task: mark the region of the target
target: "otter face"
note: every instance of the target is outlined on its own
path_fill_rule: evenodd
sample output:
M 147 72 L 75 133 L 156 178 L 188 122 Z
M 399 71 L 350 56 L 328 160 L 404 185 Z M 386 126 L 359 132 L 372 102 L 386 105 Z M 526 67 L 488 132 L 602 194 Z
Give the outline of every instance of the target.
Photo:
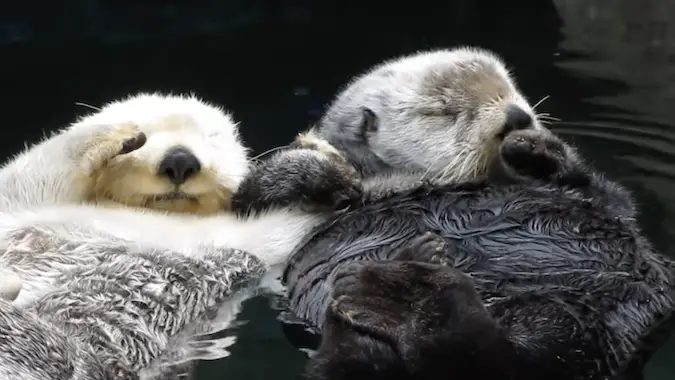
M 230 197 L 248 171 L 247 151 L 239 139 L 237 125 L 227 113 L 194 97 L 164 96 L 156 94 L 141 94 L 122 101 L 108 104 L 97 113 L 82 120 L 77 124 L 110 124 L 127 122 L 135 124 L 147 137 L 146 143 L 138 149 L 110 160 L 95 176 L 94 200 L 100 203 L 114 203 L 128 206 L 175 212 L 207 214 L 230 209 Z
M 321 123 L 321 127 L 330 130 L 323 134 L 330 140 L 338 135 L 352 134 L 352 145 L 362 136 L 367 148 L 376 158 L 368 158 L 369 163 L 379 160 L 385 166 L 426 172 L 427 178 L 462 181 L 484 178 L 503 137 L 513 130 L 535 128 L 542 128 L 533 109 L 517 88 L 501 60 L 490 52 L 473 48 L 458 48 L 417 54 L 383 63 L 355 80 L 334 102 Z

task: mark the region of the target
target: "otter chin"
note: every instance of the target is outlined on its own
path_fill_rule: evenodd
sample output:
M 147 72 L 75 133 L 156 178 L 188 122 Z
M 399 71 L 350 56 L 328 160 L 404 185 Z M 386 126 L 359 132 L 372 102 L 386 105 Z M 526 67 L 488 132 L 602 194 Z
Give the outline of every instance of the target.
M 197 100 L 178 98 L 169 109 L 166 105 L 174 99 L 151 94 L 144 94 L 122 101 L 109 104 L 95 114 L 80 121 L 89 124 L 113 124 L 125 122 L 136 126 L 143 136 L 131 152 L 118 155 L 109 160 L 91 175 L 94 185 L 89 201 L 110 206 L 115 205 L 179 213 L 200 214 L 212 214 L 230 210 L 230 198 L 248 170 L 247 151 L 240 142 L 235 123 L 228 114 Z

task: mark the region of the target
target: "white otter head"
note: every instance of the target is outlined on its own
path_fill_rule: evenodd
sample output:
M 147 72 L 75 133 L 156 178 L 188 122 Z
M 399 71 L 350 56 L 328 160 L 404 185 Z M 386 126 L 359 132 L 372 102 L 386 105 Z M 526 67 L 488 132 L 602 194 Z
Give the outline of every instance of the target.
M 319 135 L 347 153 L 365 175 L 388 169 L 420 170 L 428 173 L 428 177 L 453 181 L 471 180 L 484 177 L 503 137 L 511 130 L 529 128 L 541 128 L 533 109 L 518 89 L 502 61 L 494 54 L 485 50 L 464 47 L 455 49 L 420 53 L 384 62 L 352 81 L 335 100 L 319 124 Z
M 240 140 L 237 125 L 230 116 L 221 109 L 194 97 L 153 94 L 139 94 L 120 101 L 109 103 L 98 112 L 82 119 L 76 124 L 105 125 L 124 123 L 134 123 L 147 137 L 147 142 L 140 148 L 130 153 L 117 156 L 95 175 L 94 201 L 175 212 L 206 214 L 228 210 L 231 196 L 248 170 L 248 152 Z

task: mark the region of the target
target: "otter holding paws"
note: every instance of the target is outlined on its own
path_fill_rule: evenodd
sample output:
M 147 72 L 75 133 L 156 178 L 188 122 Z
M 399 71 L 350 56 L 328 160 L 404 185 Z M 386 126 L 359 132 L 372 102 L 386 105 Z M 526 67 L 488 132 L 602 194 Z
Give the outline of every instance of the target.
M 250 214 L 252 208 L 258 210 L 265 210 L 271 207 L 285 207 L 297 204 L 308 212 L 323 212 L 339 210 L 352 205 L 360 204 L 363 191 L 360 174 L 346 160 L 343 155 L 319 138 L 310 134 L 300 134 L 289 148 L 259 163 L 240 184 L 237 194 L 232 198 L 232 208 L 240 214 Z

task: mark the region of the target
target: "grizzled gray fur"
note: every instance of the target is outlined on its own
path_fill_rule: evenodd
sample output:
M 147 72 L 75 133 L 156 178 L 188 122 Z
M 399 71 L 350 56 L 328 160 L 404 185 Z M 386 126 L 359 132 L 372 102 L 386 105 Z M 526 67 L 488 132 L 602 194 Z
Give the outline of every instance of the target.
M 190 339 L 195 339 L 194 334 L 209 332 L 209 324 L 214 321 L 224 300 L 236 296 L 239 291 L 246 292 L 265 271 L 265 265 L 253 256 L 238 250 L 221 251 L 204 246 L 205 254 L 201 259 L 192 259 L 176 252 L 159 252 L 153 248 L 139 246 L 135 249 L 129 249 L 134 244 L 109 244 L 113 240 L 105 239 L 102 245 L 83 246 L 78 242 L 70 243 L 99 256 L 100 263 L 70 272 L 62 277 L 57 288 L 27 308 L 22 310 L 5 301 L 0 301 L 0 378 L 10 380 L 90 380 L 139 379 L 142 372 L 154 363 L 159 364 L 155 371 L 148 372 L 155 378 L 167 369 L 161 368 L 162 354 L 170 356 L 172 349 L 189 350 Z M 165 375 L 175 375 L 177 368 L 171 368 Z M 25 231 L 33 234 L 39 231 Z
M 524 380 L 641 379 L 643 365 L 667 337 L 675 306 L 675 263 L 655 250 L 636 222 L 636 207 L 628 190 L 589 167 L 573 149 L 541 126 L 493 55 L 473 48 L 421 53 L 383 63 L 356 79 L 338 96 L 314 132 L 347 154 L 348 159 L 364 176 L 364 204 L 328 220 L 311 234 L 293 255 L 284 275 L 292 312 L 322 333 L 322 340 L 308 367 L 309 377 L 316 380 L 369 379 L 406 380 L 419 379 Z

